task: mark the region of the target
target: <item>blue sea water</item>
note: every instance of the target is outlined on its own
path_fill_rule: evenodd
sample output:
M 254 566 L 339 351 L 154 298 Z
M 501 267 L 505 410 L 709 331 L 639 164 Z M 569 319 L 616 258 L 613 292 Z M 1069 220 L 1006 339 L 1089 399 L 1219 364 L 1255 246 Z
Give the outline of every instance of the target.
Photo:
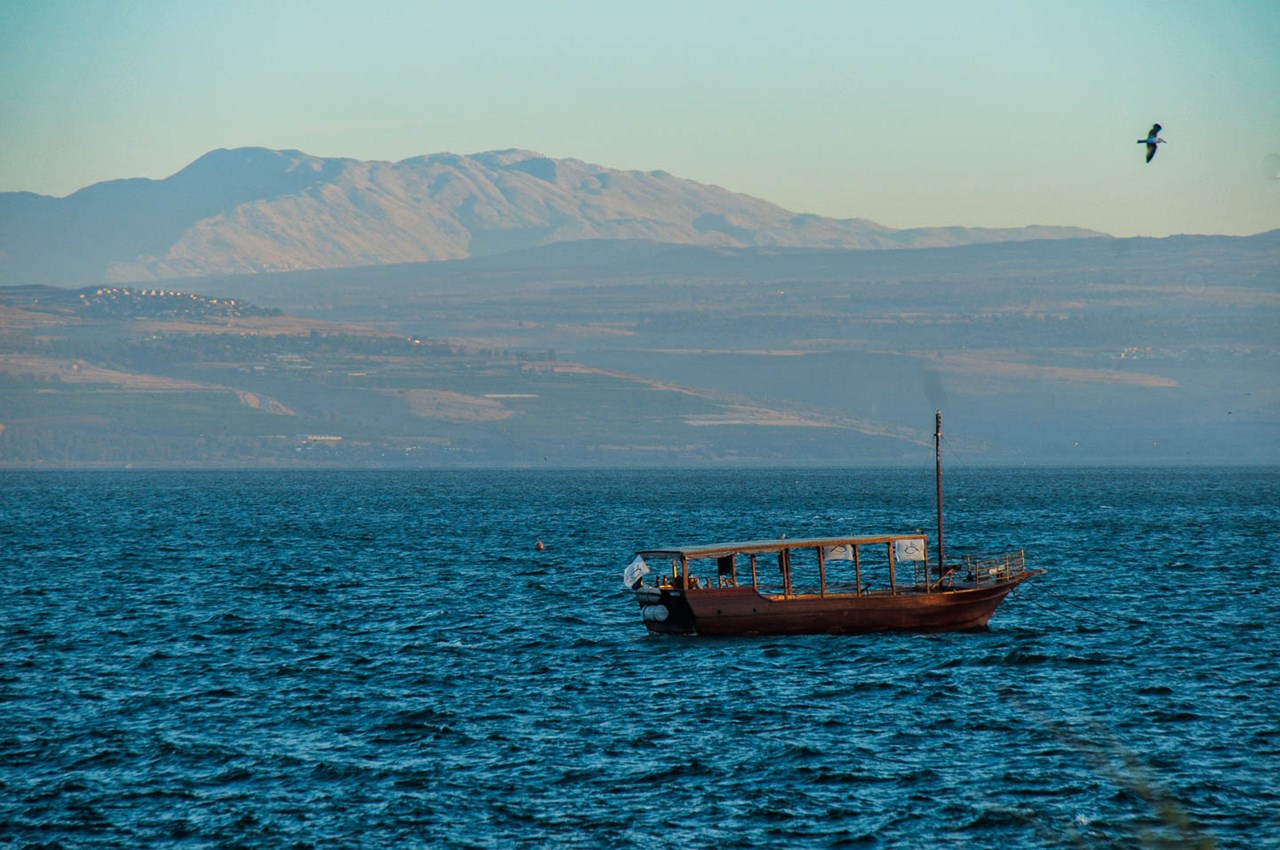
M 1029 564 L 1048 572 L 1010 596 L 986 630 L 960 634 L 724 639 L 647 636 L 620 575 L 635 548 L 693 541 L 933 529 L 932 479 L 927 471 L 0 472 L 0 845 L 19 847 L 788 847 L 1280 847 L 1280 472 L 1273 469 L 1120 470 L 964 470 L 948 476 L 948 553 L 1026 547 Z

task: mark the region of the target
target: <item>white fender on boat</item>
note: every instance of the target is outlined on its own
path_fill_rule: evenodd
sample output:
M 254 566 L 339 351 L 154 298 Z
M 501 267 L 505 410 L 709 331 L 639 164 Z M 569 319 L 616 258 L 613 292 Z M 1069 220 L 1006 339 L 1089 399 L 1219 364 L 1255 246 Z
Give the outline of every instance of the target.
M 657 603 L 661 598 L 661 593 L 657 588 L 645 586 L 634 591 L 637 598 L 642 605 Z
M 658 623 L 663 622 L 669 617 L 669 611 L 665 605 L 659 604 L 642 606 L 641 611 L 643 620 Z

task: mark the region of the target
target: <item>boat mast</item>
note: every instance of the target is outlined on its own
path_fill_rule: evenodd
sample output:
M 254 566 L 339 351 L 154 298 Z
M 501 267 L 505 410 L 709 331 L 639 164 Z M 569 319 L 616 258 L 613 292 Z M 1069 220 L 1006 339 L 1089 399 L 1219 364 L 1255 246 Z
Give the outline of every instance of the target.
M 942 485 L 941 450 L 941 412 L 939 409 L 936 413 L 935 426 L 935 445 L 936 467 L 935 473 L 937 508 L 937 538 L 938 572 L 939 577 L 945 574 L 945 566 L 943 536 L 943 508 Z

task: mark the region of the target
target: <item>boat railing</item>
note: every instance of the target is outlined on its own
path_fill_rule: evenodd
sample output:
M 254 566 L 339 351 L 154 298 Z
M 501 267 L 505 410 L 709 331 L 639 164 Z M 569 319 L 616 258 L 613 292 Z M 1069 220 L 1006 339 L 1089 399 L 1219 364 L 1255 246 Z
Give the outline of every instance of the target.
M 789 587 L 780 583 L 760 582 L 752 586 L 748 580 L 744 586 L 752 587 L 764 596 L 811 596 L 859 594 L 859 586 L 856 582 L 848 581 L 828 581 L 824 588 L 821 584 L 813 583 L 794 583 Z M 862 589 L 863 594 L 870 591 L 871 585 L 866 583 Z
M 966 576 L 978 586 L 1004 581 L 1026 572 L 1024 549 L 995 556 L 985 555 L 963 555 Z

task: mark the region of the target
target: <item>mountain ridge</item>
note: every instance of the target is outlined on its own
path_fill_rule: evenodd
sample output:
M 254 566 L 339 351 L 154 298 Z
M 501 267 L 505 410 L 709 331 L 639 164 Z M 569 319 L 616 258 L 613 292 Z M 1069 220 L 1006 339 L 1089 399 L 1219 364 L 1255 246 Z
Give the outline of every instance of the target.
M 325 269 L 474 258 L 562 242 L 598 239 L 635 240 L 732 248 L 828 248 L 865 250 L 953 246 L 1024 240 L 1096 237 L 1105 235 L 1072 227 L 969 228 L 955 227 L 892 229 L 863 218 L 837 219 L 790 211 L 765 200 L 657 171 L 620 170 L 516 148 L 470 154 L 434 153 L 393 162 L 316 157 L 300 151 L 249 147 L 211 150 L 165 179 L 129 178 L 100 182 L 59 199 L 27 192 L 0 193 L 0 285 L 141 282 L 229 274 Z

